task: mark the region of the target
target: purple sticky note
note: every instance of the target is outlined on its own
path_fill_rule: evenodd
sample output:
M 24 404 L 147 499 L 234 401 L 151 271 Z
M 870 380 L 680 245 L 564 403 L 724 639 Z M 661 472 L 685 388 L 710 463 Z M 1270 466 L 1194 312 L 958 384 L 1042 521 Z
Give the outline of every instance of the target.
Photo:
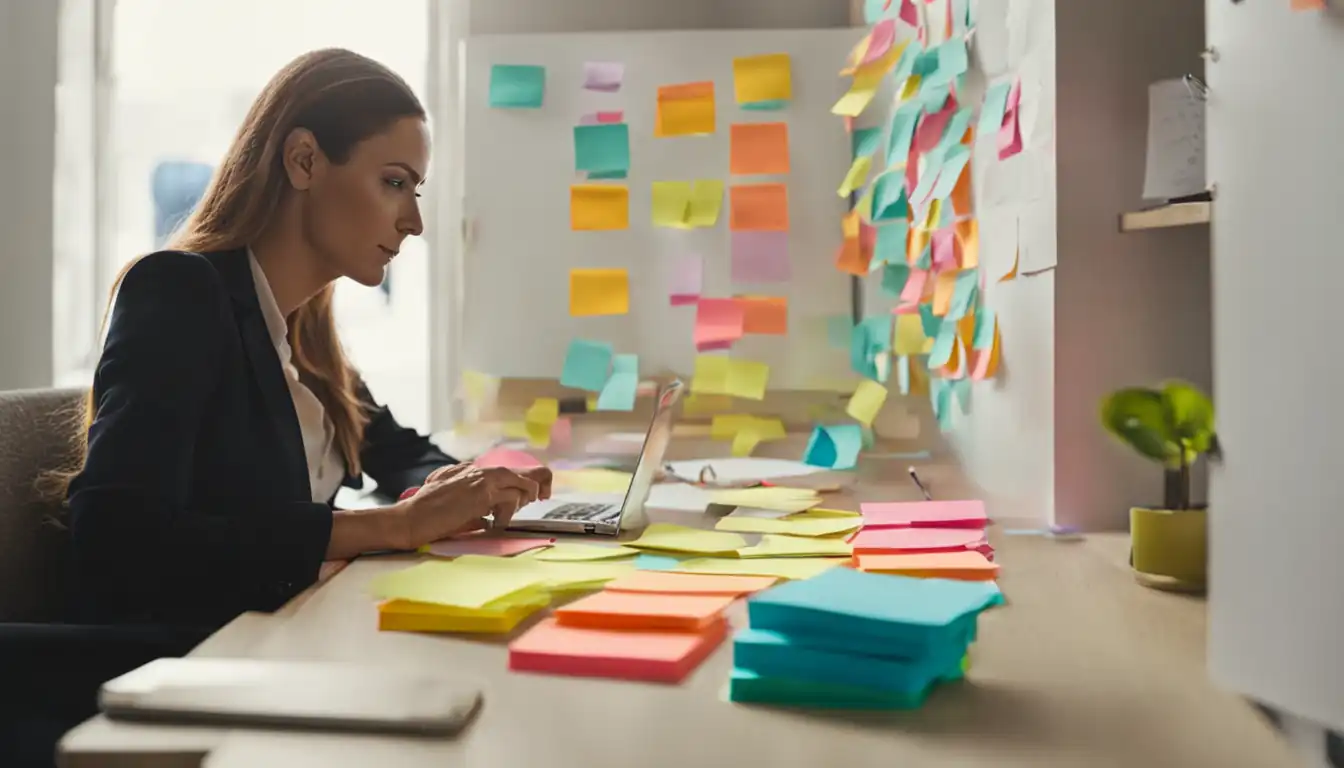
M 622 84 L 624 72 L 624 65 L 617 62 L 587 62 L 584 66 L 584 88 L 588 90 L 607 92 L 614 92 L 619 91 Z
M 701 295 L 703 284 L 703 260 L 699 254 L 678 254 L 670 263 L 668 281 L 671 306 L 693 305 L 697 303 Z
M 791 278 L 787 232 L 763 231 L 733 231 L 731 238 L 731 278 L 733 282 L 750 283 L 773 283 L 788 282 Z

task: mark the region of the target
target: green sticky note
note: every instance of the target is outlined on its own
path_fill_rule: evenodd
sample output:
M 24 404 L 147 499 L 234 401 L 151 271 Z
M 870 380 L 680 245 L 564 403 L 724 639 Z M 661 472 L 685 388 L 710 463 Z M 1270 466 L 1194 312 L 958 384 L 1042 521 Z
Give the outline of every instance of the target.
M 905 178 L 902 172 L 889 172 L 881 175 L 873 182 L 873 197 L 871 219 L 874 224 L 907 219 L 908 211 L 908 202 L 905 189 Z
M 918 52 L 915 58 L 912 69 L 911 74 L 919 76 L 923 80 L 938 72 L 940 64 L 938 46 L 935 46 Z
M 973 349 L 980 350 L 990 349 L 993 345 L 996 317 L 993 310 L 982 302 L 977 309 L 975 326 L 972 345 Z
M 628 172 L 624 170 L 618 171 L 590 172 L 586 175 L 589 180 L 625 180 L 628 176 Z
M 575 339 L 570 344 L 560 381 L 563 386 L 598 392 L 602 390 L 607 380 L 612 361 L 613 351 L 610 344 L 603 342 Z
M 970 412 L 971 388 L 971 379 L 967 378 L 956 379 L 951 380 L 949 384 L 952 394 L 952 398 L 958 403 L 960 410 L 964 413 Z
M 628 171 L 630 162 L 629 129 L 626 123 L 581 125 L 573 127 L 575 154 L 575 167 L 577 171 L 603 173 Z
M 969 57 L 965 38 L 961 36 L 955 36 L 937 47 L 938 73 L 943 78 L 951 79 L 967 72 L 969 68 Z
M 638 356 L 634 354 L 615 355 L 612 366 L 612 372 L 602 388 L 596 403 L 596 411 L 631 411 L 634 407 L 639 383 L 638 364 Z
M 973 306 L 978 294 L 979 268 L 961 270 L 957 275 L 952 295 L 944 321 L 956 321 L 960 320 L 973 310 Z
M 976 133 L 978 137 L 996 135 L 1002 125 L 1012 84 L 1011 82 L 1004 82 L 993 85 L 988 89 L 984 98 L 979 122 Z
M 933 338 L 938 336 L 942 323 L 942 319 L 934 314 L 932 306 L 928 304 L 921 304 L 919 307 L 922 329 L 926 338 Z
M 932 114 L 942 110 L 951 94 L 951 88 L 956 79 L 947 79 L 938 74 L 934 74 L 927 79 L 921 81 L 920 89 L 915 100 L 919 102 L 927 113 Z
M 908 222 L 904 221 L 887 223 L 877 228 L 877 234 L 875 240 L 873 260 L 885 264 L 903 263 L 905 259 L 906 243 L 908 232 Z
M 881 287 L 883 291 L 890 295 L 899 297 L 904 290 L 911 273 L 911 268 L 904 263 L 888 263 L 884 266 Z
M 852 154 L 854 158 L 874 155 L 880 147 L 882 136 L 882 131 L 880 127 L 869 127 L 855 130 L 852 135 Z
M 901 395 L 908 395 L 910 392 L 910 372 L 911 360 L 909 356 L 902 355 L 897 357 L 894 364 L 897 376 L 898 390 Z
M 927 242 L 915 262 L 912 266 L 917 269 L 926 270 L 931 269 L 931 257 L 932 251 L 931 242 Z M 948 209 L 952 206 L 946 206 Z
M 922 104 L 912 100 L 903 104 L 895 110 L 891 118 L 886 157 L 889 163 L 906 160 L 909 155 L 917 123 L 922 112 Z
M 530 65 L 502 65 L 498 64 L 491 67 L 489 95 L 489 105 L 494 108 L 540 108 L 543 104 L 545 88 L 545 67 Z
M 752 111 L 777 111 L 785 109 L 789 102 L 786 100 L 769 100 L 765 101 L 760 101 L 743 103 L 739 105 L 741 109 Z
M 959 145 L 973 117 L 973 111 L 969 108 L 960 108 L 950 119 L 937 146 L 946 155 L 950 154 L 950 149 L 954 146 Z
M 955 343 L 957 336 L 957 324 L 950 322 L 943 322 L 935 339 L 934 344 L 928 355 L 928 365 L 932 368 L 939 368 L 947 364 L 955 347 Z
M 924 155 L 925 163 L 915 187 L 909 194 L 909 199 L 918 203 L 929 200 L 933 189 L 938 180 L 944 161 L 945 150 L 936 147 Z M 877 216 L 874 212 L 874 221 Z
M 931 382 L 930 393 L 932 408 L 941 430 L 950 431 L 954 425 L 952 411 L 952 390 L 947 379 L 933 378 Z
M 805 450 L 803 460 L 805 464 L 839 470 L 853 469 L 856 465 L 863 441 L 861 428 L 856 424 L 848 425 L 816 426 Z

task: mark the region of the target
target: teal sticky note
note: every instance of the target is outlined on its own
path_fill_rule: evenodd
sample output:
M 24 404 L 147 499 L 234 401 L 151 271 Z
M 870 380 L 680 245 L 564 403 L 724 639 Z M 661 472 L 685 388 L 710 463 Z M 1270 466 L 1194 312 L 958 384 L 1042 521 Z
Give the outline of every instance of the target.
M 623 373 L 638 376 L 638 366 L 639 356 L 636 354 L 619 354 L 614 356 L 612 364 L 613 373 Z
M 871 220 L 875 224 L 907 219 L 908 211 L 908 202 L 905 189 L 905 176 L 898 172 L 883 173 L 874 183 Z
M 496 64 L 491 67 L 489 94 L 489 105 L 493 108 L 539 108 L 543 105 L 545 88 L 545 68 L 540 66 L 526 65 L 508 65 Z
M 630 411 L 634 409 L 639 384 L 638 363 L 638 356 L 634 354 L 615 355 L 612 365 L 612 373 L 601 390 L 596 403 L 596 411 Z
M 889 263 L 884 266 L 881 287 L 884 292 L 892 296 L 899 297 L 904 290 L 912 272 L 911 267 L 901 262 Z
M 803 460 L 808 465 L 840 470 L 847 470 L 855 467 L 862 447 L 862 433 L 858 424 L 848 425 L 816 426 L 805 450 Z
M 990 349 L 993 345 L 994 336 L 996 325 L 996 317 L 993 309 L 981 302 L 977 309 L 972 348 L 978 350 Z
M 596 172 L 600 173 L 620 171 L 625 172 L 629 170 L 630 160 L 629 127 L 624 123 L 609 123 L 611 124 L 580 125 L 573 128 L 575 155 L 575 170 L 582 172 Z
M 979 268 L 963 269 L 957 274 L 952 295 L 947 312 L 944 318 L 945 323 L 952 321 L 958 321 L 965 317 L 968 313 L 973 311 L 973 306 L 978 294 Z
M 971 385 L 971 379 L 967 378 L 950 380 L 948 386 L 952 394 L 952 399 L 956 401 L 964 414 L 970 412 L 970 403 L 972 390 Z
M 925 337 L 932 338 L 936 337 L 939 333 L 942 323 L 942 319 L 934 314 L 932 306 L 928 304 L 921 304 L 919 307 L 922 329 Z
M 948 380 L 933 378 L 931 382 L 930 394 L 932 399 L 932 408 L 940 428 L 943 432 L 950 431 L 955 427 L 955 418 L 953 414 L 953 391 Z
M 864 15 L 865 23 L 872 24 L 899 12 L 901 0 L 865 0 L 864 5 Z
M 920 707 L 934 685 L 917 694 L 880 690 L 867 687 L 837 685 L 833 682 L 802 681 L 759 674 L 753 671 L 735 667 L 731 670 L 727 698 L 733 702 L 748 704 L 766 704 L 813 709 L 861 711 L 907 710 Z
M 955 36 L 937 47 L 938 73 L 941 77 L 951 79 L 966 73 L 969 68 L 969 57 L 965 37 Z
M 934 74 L 927 79 L 921 81 L 920 88 L 915 100 L 919 102 L 927 113 L 932 114 L 942 110 L 950 96 L 954 79 L 944 79 L 940 74 Z
M 912 74 L 919 56 L 923 52 L 918 45 L 911 44 L 905 47 L 892 71 L 891 76 L 893 82 L 900 83 L 906 80 Z
M 926 242 L 920 254 L 912 266 L 917 269 L 928 270 L 931 268 L 932 254 L 931 242 Z
M 886 156 L 888 164 L 907 160 L 919 118 L 922 112 L 922 107 L 918 102 L 911 101 L 903 104 L 894 111 L 890 123 Z
M 677 567 L 682 563 L 682 558 L 668 556 L 644 554 L 640 554 L 634 561 L 635 569 L 640 570 L 668 571 Z
M 827 316 L 827 337 L 828 345 L 835 348 L 846 349 L 850 347 L 854 326 L 853 318 L 848 315 Z
M 780 111 L 787 107 L 789 102 L 786 100 L 765 100 L 767 101 L 747 102 L 739 105 L 741 109 L 751 111 Z
M 592 172 L 587 173 L 587 179 L 592 180 L 625 180 L 628 176 L 628 172 L 624 170 L 618 171 Z
M 938 72 L 940 66 L 938 46 L 935 46 L 918 51 L 915 57 L 911 73 L 925 79 Z
M 875 155 L 880 146 L 882 137 L 882 129 L 878 127 L 855 129 L 852 135 L 852 156 L 855 158 Z
M 928 356 L 928 365 L 932 368 L 939 368 L 947 364 L 955 347 L 955 343 L 957 336 L 957 326 L 955 322 L 941 322 L 940 327 Z
M 909 199 L 917 204 L 929 200 L 934 187 L 937 182 L 944 163 L 943 152 L 935 148 L 924 155 L 925 163 L 914 188 L 909 194 Z M 876 221 L 876 196 L 874 202 L 874 221 Z
M 904 262 L 908 232 L 908 221 L 903 221 L 888 223 L 878 227 L 874 247 L 873 261 L 888 264 L 900 263 Z
M 612 345 L 603 342 L 575 339 L 570 343 L 560 381 L 563 386 L 597 392 L 602 390 L 608 378 L 613 354 Z
M 847 653 L 845 647 L 829 647 L 819 632 L 804 639 L 752 627 L 737 631 L 733 640 L 733 663 L 773 678 L 788 677 L 805 682 L 858 686 L 918 698 L 940 679 L 955 679 L 960 677 L 961 660 L 966 654 L 968 639 L 941 647 L 936 655 L 908 658 L 886 654 L 876 655 Z
M 976 133 L 977 137 L 996 136 L 1003 122 L 1008 100 L 1012 85 L 1011 81 L 996 84 L 989 87 L 986 92 L 982 105 L 980 117 Z
M 951 148 L 960 144 L 973 117 L 973 111 L 969 108 L 960 108 L 950 118 L 937 147 L 943 152 L 945 159 L 950 156 Z

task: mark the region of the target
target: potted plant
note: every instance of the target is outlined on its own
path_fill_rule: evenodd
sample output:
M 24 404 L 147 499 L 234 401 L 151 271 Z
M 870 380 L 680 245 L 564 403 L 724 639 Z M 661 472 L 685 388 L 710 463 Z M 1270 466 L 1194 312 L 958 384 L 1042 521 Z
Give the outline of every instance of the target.
M 1164 471 L 1164 494 L 1162 506 L 1153 508 L 1135 507 L 1130 509 L 1131 565 L 1140 583 L 1153 587 L 1199 593 L 1205 589 L 1207 574 L 1207 503 L 1195 503 L 1191 496 L 1191 468 L 1202 454 L 1216 459 L 1219 451 L 1213 406 L 1208 396 L 1189 383 L 1172 381 L 1158 389 L 1134 387 L 1117 390 L 1103 400 L 1100 419 L 1106 430 L 1144 457 L 1162 464 Z

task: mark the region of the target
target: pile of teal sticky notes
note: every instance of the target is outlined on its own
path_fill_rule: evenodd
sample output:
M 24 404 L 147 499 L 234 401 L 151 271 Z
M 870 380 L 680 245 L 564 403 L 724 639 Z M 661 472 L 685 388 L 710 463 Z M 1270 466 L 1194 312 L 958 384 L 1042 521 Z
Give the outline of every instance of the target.
M 864 440 L 862 428 L 857 424 L 844 424 L 846 425 L 816 426 L 804 451 L 803 462 L 809 465 L 838 470 L 847 470 L 855 468 Z
M 982 611 L 1003 601 L 1002 594 L 993 582 L 971 582 L 891 576 L 835 567 L 811 579 L 791 581 L 752 596 L 748 602 L 749 627 L 739 631 L 734 638 L 734 666 L 728 686 L 731 701 L 806 707 L 866 709 L 898 709 L 919 707 L 931 690 L 941 683 L 961 679 L 969 665 L 969 650 L 977 635 L 977 618 Z

